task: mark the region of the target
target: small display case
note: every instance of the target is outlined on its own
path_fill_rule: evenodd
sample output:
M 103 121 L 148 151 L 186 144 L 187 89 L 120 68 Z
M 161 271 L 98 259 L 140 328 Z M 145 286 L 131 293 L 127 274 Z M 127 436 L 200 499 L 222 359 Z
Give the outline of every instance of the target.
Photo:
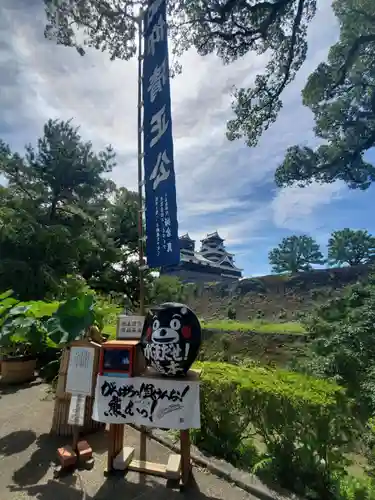
M 105 376 L 128 377 L 132 377 L 140 375 L 145 371 L 146 363 L 141 348 L 139 340 L 113 340 L 104 343 L 101 347 L 101 351 L 99 367 L 99 374 Z

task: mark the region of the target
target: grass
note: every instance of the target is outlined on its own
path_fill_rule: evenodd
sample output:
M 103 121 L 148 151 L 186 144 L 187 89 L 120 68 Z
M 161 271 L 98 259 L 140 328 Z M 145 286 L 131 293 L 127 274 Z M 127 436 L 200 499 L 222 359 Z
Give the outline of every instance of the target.
M 103 329 L 103 333 L 110 335 L 109 336 L 109 340 L 115 340 L 116 338 L 116 331 L 117 327 L 116 324 L 106 324 Z
M 236 321 L 227 319 L 228 320 L 222 320 L 202 321 L 202 326 L 205 328 L 219 330 L 229 332 L 250 332 L 291 334 L 303 334 L 307 332 L 299 322 L 272 323 L 260 320 L 256 320 L 245 322 Z
M 225 332 L 250 332 L 267 333 L 290 334 L 303 334 L 307 332 L 300 323 L 296 322 L 274 323 L 269 323 L 261 320 L 257 321 L 242 322 L 230 320 L 216 320 L 212 321 L 201 321 L 203 328 L 218 330 Z M 107 324 L 104 328 L 103 332 L 110 335 L 110 339 L 116 339 L 116 324 Z

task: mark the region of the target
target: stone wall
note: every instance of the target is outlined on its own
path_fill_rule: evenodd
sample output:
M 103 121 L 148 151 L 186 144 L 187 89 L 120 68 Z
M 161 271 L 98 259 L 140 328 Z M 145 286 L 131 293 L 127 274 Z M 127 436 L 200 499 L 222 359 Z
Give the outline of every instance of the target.
M 177 270 L 170 270 L 161 274 L 166 274 L 170 276 L 174 276 L 178 277 L 182 281 L 191 281 L 197 283 L 202 283 L 223 282 L 227 282 L 229 283 L 235 281 L 239 281 L 232 278 L 227 278 L 223 277 L 218 274 L 199 272 L 183 269 L 182 268 Z
M 277 293 L 286 294 L 290 292 L 295 292 L 306 291 L 323 287 L 338 288 L 357 282 L 359 280 L 367 279 L 370 271 L 369 266 L 363 265 L 332 269 L 314 270 L 309 272 L 299 273 L 291 276 L 285 275 L 271 275 L 248 279 L 241 280 L 238 285 L 238 291 L 243 294 L 251 292 L 266 293 Z
M 202 336 L 202 345 L 199 359 L 203 361 L 206 360 L 227 361 L 237 363 L 243 360 L 253 360 L 265 365 L 271 365 L 281 367 L 286 367 L 296 359 L 301 359 L 304 357 L 309 340 L 308 334 L 289 334 L 269 333 L 247 332 L 227 332 L 219 330 L 207 329 L 203 329 Z

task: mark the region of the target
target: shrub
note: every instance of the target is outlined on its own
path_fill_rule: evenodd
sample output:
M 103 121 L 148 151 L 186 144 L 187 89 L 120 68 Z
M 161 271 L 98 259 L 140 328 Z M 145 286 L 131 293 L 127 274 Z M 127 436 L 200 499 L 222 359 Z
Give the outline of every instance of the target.
M 369 465 L 368 472 L 372 477 L 375 477 L 375 417 L 371 417 L 367 422 L 365 428 L 365 432 L 363 433 L 363 437 L 362 441 L 365 446 L 365 451 L 367 460 Z
M 230 306 L 227 310 L 227 315 L 228 319 L 232 320 L 236 320 L 236 311 L 234 307 Z
M 351 441 L 354 426 L 350 407 L 343 389 L 335 384 L 296 373 L 257 367 L 245 368 L 227 364 L 210 362 L 202 363 L 201 410 L 202 425 L 200 430 L 194 432 L 193 436 L 194 442 L 212 453 L 237 463 L 244 457 L 244 441 L 250 448 L 250 456 L 246 457 L 248 469 L 255 465 L 255 472 L 278 483 L 282 486 L 302 494 L 308 494 L 307 485 L 322 498 L 330 498 L 331 479 L 334 472 L 342 472 L 344 462 L 343 455 L 343 447 Z M 255 434 L 259 437 L 266 447 L 266 453 L 259 459 L 251 439 Z
M 154 305 L 160 304 L 164 302 L 180 302 L 184 303 L 186 301 L 187 297 L 186 291 L 184 286 L 180 279 L 174 276 L 162 275 L 154 280 L 153 286 L 150 293 L 150 303 Z
M 287 317 L 287 311 L 285 309 L 281 309 L 278 314 L 278 317 L 280 320 L 288 318 Z
M 338 483 L 335 496 L 335 500 L 375 500 L 375 484 L 373 479 L 366 477 L 360 478 L 356 478 L 348 476 L 341 479 Z
M 305 325 L 313 341 L 310 345 L 309 356 L 305 365 L 299 368 L 319 376 L 332 378 L 347 388 L 348 395 L 356 399 L 360 410 L 364 418 L 375 413 L 375 369 L 375 286 L 371 281 L 369 285 L 357 285 L 347 288 L 340 297 L 329 300 L 318 308 L 310 315 L 305 318 Z

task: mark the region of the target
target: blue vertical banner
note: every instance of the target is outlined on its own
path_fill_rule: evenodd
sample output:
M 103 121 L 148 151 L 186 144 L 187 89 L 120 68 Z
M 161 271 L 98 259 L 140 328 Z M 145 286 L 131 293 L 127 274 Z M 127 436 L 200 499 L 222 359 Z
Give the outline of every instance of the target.
M 178 264 L 180 259 L 180 250 L 179 245 L 173 147 L 170 87 L 166 14 L 166 0 L 155 0 L 149 5 L 144 18 L 144 49 L 142 87 L 144 111 L 143 118 L 145 200 L 146 218 L 146 255 L 149 268 L 154 268 Z

